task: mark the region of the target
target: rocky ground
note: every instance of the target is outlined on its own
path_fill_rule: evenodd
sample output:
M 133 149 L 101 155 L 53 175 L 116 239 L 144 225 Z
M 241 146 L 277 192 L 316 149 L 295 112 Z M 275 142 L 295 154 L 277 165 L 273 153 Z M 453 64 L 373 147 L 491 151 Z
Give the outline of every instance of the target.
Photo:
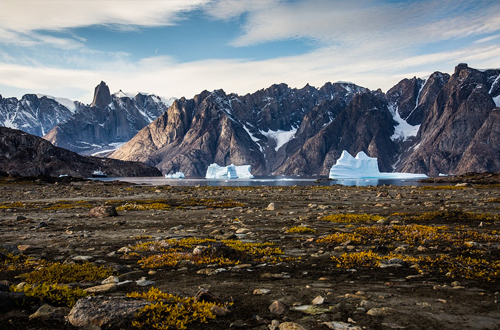
M 215 301 L 219 303 L 212 311 L 216 318 L 204 323 L 185 323 L 191 329 L 500 329 L 500 265 L 498 261 L 500 254 L 500 189 L 494 185 L 407 187 L 386 186 L 380 187 L 250 187 L 240 188 L 206 187 L 138 186 L 128 184 L 81 181 L 51 182 L 13 180 L 5 177 L 0 184 L 0 314 L 0 329 L 133 329 L 132 322 L 139 309 L 151 303 L 137 298 L 126 298 L 127 293 L 148 291 L 152 287 L 180 297 L 196 297 L 200 301 Z M 71 308 L 46 297 L 40 299 L 9 291 L 20 290 L 34 270 L 61 264 L 70 265 L 90 262 L 110 270 L 111 276 L 68 284 L 74 288 L 79 287 L 94 295 L 80 300 Z M 96 214 L 95 207 L 106 206 L 104 213 L 117 209 L 117 215 Z

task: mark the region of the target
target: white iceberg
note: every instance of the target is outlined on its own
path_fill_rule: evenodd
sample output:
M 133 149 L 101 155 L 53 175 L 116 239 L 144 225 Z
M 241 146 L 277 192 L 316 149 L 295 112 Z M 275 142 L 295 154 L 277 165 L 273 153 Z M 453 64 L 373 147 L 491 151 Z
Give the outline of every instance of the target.
M 254 177 L 251 173 L 251 165 L 242 165 L 240 166 L 236 166 L 235 165 L 238 178 L 253 179 Z
M 228 166 L 222 167 L 215 163 L 213 163 L 207 168 L 206 177 L 208 179 L 227 179 L 250 178 L 255 177 L 250 173 L 251 169 L 251 165 L 246 165 L 236 166 L 232 164 Z
M 232 164 L 228 166 L 222 167 L 215 163 L 212 163 L 207 169 L 206 176 L 204 176 L 208 179 L 237 179 L 238 177 L 236 170 L 236 165 Z
M 383 173 L 379 171 L 377 158 L 372 158 L 368 156 L 363 152 L 358 153 L 355 158 L 350 155 L 345 149 L 336 163 L 330 170 L 329 178 L 334 179 L 413 179 L 427 178 L 426 174 L 419 174 L 395 172 L 388 173 L 386 172 Z
M 170 179 L 184 179 L 185 177 L 184 173 L 182 172 L 176 172 L 173 174 L 165 174 L 165 178 Z

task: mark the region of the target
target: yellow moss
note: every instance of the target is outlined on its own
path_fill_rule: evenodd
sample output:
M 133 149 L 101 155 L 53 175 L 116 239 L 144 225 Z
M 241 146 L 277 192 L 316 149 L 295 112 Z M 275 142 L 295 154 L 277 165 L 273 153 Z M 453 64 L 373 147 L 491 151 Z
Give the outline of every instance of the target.
M 0 272 L 7 271 L 16 271 L 32 269 L 36 267 L 49 264 L 47 261 L 33 258 L 34 257 L 29 257 L 22 254 L 16 255 L 11 254 L 7 253 L 4 260 L 0 264 Z
M 187 325 L 194 323 L 206 323 L 211 319 L 215 319 L 216 315 L 212 312 L 212 308 L 217 307 L 223 308 L 227 306 L 220 304 L 200 301 L 196 301 L 191 297 L 185 298 L 162 292 L 158 289 L 153 287 L 148 292 L 144 293 L 133 292 L 128 294 L 129 297 L 143 299 L 154 303 L 146 306 L 138 311 L 132 324 L 135 327 L 142 329 L 158 329 L 162 330 L 171 329 L 187 329 Z
M 23 208 L 27 206 L 23 203 L 19 202 L 5 202 L 0 204 L 0 209 L 20 208 Z
M 375 215 L 361 214 L 331 214 L 320 219 L 324 220 L 337 223 L 355 223 L 362 222 L 377 221 L 383 219 L 383 217 Z
M 155 253 L 149 256 L 145 256 L 137 262 L 145 268 L 175 267 L 182 261 L 189 264 L 198 265 L 217 264 L 221 266 L 235 265 L 241 262 L 240 260 L 235 260 L 207 255 L 192 254 L 192 250 L 199 245 L 203 245 L 208 247 L 216 243 L 225 245 L 252 257 L 254 261 L 274 263 L 282 261 L 279 257 L 284 252 L 280 249 L 275 247 L 270 243 L 246 243 L 236 240 L 223 240 L 219 241 L 212 239 L 185 238 L 177 240 L 175 239 L 139 243 L 130 247 L 134 251 Z
M 430 212 L 424 213 L 410 217 L 412 219 L 418 221 L 434 221 L 438 220 L 454 222 L 461 221 L 493 221 L 500 220 L 500 218 L 498 215 L 486 213 L 479 213 L 456 211 L 436 211 L 434 212 Z
M 313 229 L 308 227 L 301 226 L 297 226 L 295 227 L 290 228 L 285 232 L 290 233 L 316 233 L 316 230 Z
M 14 286 L 11 286 L 10 290 L 16 292 L 24 292 L 27 297 L 32 297 L 37 298 L 44 302 L 47 302 L 52 305 L 61 306 L 73 307 L 78 299 L 88 296 L 89 294 L 82 289 L 77 287 L 73 288 L 63 285 L 51 284 L 43 283 L 41 284 L 33 285 L 27 284 L 22 287 L 22 289 L 18 289 Z
M 48 283 L 52 284 L 63 283 L 90 282 L 99 281 L 112 275 L 112 270 L 105 268 L 96 266 L 90 263 L 78 264 L 70 264 L 66 265 L 58 263 L 53 264 L 45 267 L 41 267 L 29 273 L 23 275 L 24 279 L 27 283 Z

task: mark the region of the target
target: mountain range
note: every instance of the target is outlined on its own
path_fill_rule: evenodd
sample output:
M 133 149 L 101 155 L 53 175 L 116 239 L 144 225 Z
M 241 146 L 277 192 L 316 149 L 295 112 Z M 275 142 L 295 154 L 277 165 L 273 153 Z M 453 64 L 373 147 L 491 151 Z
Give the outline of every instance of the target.
M 15 98 L 0 98 L 0 125 L 21 130 L 37 136 L 42 136 L 56 146 L 62 147 L 85 155 L 115 149 L 117 145 L 123 144 L 132 138 L 138 131 L 151 122 L 168 109 L 173 99 L 163 99 L 155 95 L 138 93 L 134 95 L 127 95 L 121 91 L 111 95 L 109 87 L 102 81 L 95 89 L 93 101 L 90 105 L 86 105 L 66 99 L 30 94 L 25 95 L 19 100 Z
M 471 172 L 500 171 L 500 128 L 500 69 L 477 70 L 460 63 L 452 74 L 435 72 L 425 79 L 416 78 L 404 79 L 385 93 L 380 90 L 373 91 L 349 82 L 327 83 L 319 89 L 308 85 L 299 90 L 280 83 L 247 95 L 227 94 L 222 90 L 204 91 L 191 99 L 181 98 L 170 104 L 153 95 L 140 94 L 130 97 L 121 92 L 111 95 L 108 87 L 103 81 L 96 87 L 92 104 L 86 105 L 74 101 L 68 108 L 56 99 L 44 96 L 26 95 L 20 100 L 0 98 L 0 125 L 20 128 L 27 132 L 41 136 L 55 144 L 82 153 L 89 153 L 121 143 L 126 143 L 108 156 L 116 159 L 142 162 L 156 167 L 166 174 L 181 171 L 190 176 L 203 176 L 211 163 L 222 165 L 251 165 L 253 175 L 327 175 L 330 168 L 345 150 L 354 155 L 362 150 L 371 157 L 378 157 L 380 171 L 424 173 L 433 176 Z
M 500 69 L 479 71 L 459 63 L 452 75 L 435 71 L 426 79 L 404 79 L 387 92 L 369 90 L 351 83 L 328 83 L 318 89 L 307 85 L 301 89 L 294 89 L 282 84 L 242 96 L 227 94 L 222 90 L 205 91 L 190 99 L 180 98 L 167 111 L 141 130 L 137 135 L 109 156 L 116 159 L 139 161 L 157 167 L 165 173 L 182 171 L 187 175 L 204 175 L 209 164 L 230 165 L 250 164 L 254 175 L 327 175 L 330 168 L 345 150 L 354 155 L 361 151 L 378 158 L 380 170 L 419 173 L 435 176 L 439 174 L 458 174 L 467 172 L 500 171 L 500 131 L 497 124 L 500 113 Z

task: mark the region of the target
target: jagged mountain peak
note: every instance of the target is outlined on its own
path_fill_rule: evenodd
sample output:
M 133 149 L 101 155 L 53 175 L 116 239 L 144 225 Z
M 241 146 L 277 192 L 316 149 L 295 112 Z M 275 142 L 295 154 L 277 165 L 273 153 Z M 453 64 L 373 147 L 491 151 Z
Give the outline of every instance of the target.
M 103 109 L 107 106 L 112 102 L 111 95 L 109 88 L 105 82 L 103 81 L 102 80 L 100 84 L 96 86 L 94 93 L 94 97 L 92 103 L 91 102 L 91 107 L 97 107 L 101 109 Z

